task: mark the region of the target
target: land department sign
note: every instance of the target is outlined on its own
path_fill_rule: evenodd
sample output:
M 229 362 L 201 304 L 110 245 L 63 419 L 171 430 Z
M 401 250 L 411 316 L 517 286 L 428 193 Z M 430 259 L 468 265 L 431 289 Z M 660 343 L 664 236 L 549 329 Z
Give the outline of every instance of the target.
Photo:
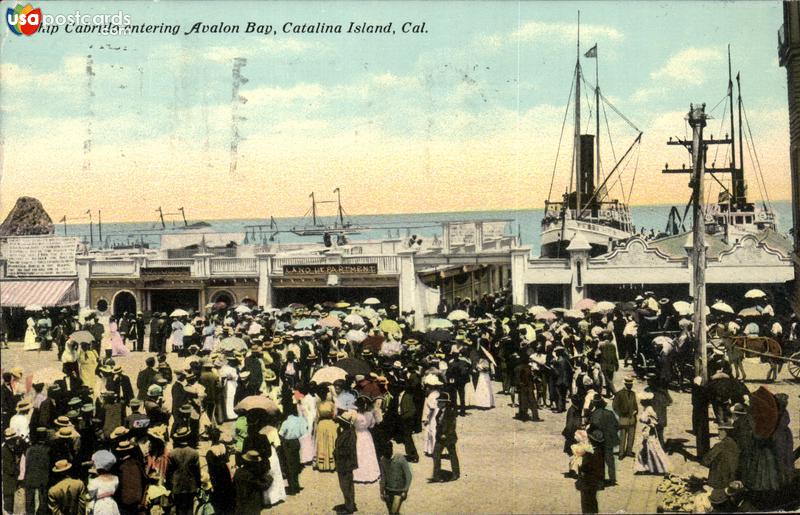
M 291 276 L 324 275 L 362 275 L 366 274 L 373 275 L 378 273 L 378 266 L 374 263 L 369 263 L 365 264 L 322 264 L 300 265 L 283 265 L 284 275 Z
M 2 248 L 2 254 L 7 260 L 6 273 L 8 277 L 39 277 L 62 276 L 77 276 L 76 263 L 76 257 L 79 241 L 77 237 L 54 236 L 41 236 L 39 237 L 8 237 Z

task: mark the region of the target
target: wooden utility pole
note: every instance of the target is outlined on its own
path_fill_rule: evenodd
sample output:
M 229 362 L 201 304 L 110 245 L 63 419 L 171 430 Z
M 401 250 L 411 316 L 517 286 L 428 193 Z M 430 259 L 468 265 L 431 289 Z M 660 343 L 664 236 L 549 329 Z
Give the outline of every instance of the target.
M 690 110 L 687 116 L 688 123 L 693 129 L 693 141 L 670 139 L 667 144 L 684 146 L 692 157 L 692 167 L 689 169 L 685 167 L 673 169 L 666 166 L 662 173 L 692 173 L 690 184 L 692 191 L 693 225 L 693 284 L 694 310 L 694 331 L 697 344 L 695 364 L 696 376 L 701 376 L 704 386 L 708 381 L 707 353 L 706 351 L 707 335 L 705 319 L 706 295 L 705 275 L 706 261 L 704 199 L 703 189 L 705 173 L 735 173 L 740 170 L 732 165 L 726 168 L 706 168 L 705 162 L 708 145 L 732 145 L 733 141 L 730 137 L 719 139 L 703 140 L 704 128 L 709 117 L 705 112 L 705 104 L 698 106 L 690 104 Z
M 698 107 L 690 105 L 688 117 L 689 124 L 693 130 L 692 153 L 693 163 L 692 183 L 693 195 L 693 236 L 694 330 L 697 346 L 695 357 L 695 375 L 702 377 L 703 385 L 707 384 L 708 380 L 706 341 L 707 337 L 705 319 L 706 295 L 705 270 L 706 266 L 705 223 L 703 200 L 706 144 L 703 140 L 703 130 L 706 125 L 705 103 Z

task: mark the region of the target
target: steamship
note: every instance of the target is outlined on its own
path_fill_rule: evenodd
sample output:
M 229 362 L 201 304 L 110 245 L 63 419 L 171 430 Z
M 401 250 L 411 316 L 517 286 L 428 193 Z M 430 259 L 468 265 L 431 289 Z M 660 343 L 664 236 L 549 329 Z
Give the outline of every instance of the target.
M 579 236 L 578 240 L 591 246 L 590 255 L 595 256 L 606 253 L 616 241 L 626 240 L 635 233 L 628 204 L 624 199 L 613 198 L 609 190 L 619 184 L 624 198 L 625 189 L 621 182 L 620 171 L 630 164 L 641 140 L 642 132 L 618 111 L 601 93 L 596 65 L 596 83 L 594 89 L 586 82 L 581 65 L 580 41 L 578 39 L 578 50 L 574 73 L 573 93 L 568 101 L 573 102 L 574 125 L 572 163 L 570 187 L 563 195 L 561 200 L 546 200 L 541 228 L 541 256 L 547 258 L 565 257 L 567 248 L 572 240 Z M 606 112 L 603 105 L 607 105 L 638 134 L 622 156 L 604 176 L 600 151 L 600 111 Z M 594 91 L 595 134 L 584 134 L 581 125 L 581 88 L 584 84 Z M 597 60 L 597 44 L 583 56 Z

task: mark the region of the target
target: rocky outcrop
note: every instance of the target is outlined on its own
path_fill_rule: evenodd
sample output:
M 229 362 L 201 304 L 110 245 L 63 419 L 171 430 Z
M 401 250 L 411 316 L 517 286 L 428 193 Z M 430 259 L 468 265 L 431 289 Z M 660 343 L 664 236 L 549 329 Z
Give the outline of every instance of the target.
M 14 206 L 0 227 L 0 236 L 38 235 L 54 234 L 54 225 L 52 220 L 43 207 L 41 203 L 38 199 L 30 197 L 19 197 Z

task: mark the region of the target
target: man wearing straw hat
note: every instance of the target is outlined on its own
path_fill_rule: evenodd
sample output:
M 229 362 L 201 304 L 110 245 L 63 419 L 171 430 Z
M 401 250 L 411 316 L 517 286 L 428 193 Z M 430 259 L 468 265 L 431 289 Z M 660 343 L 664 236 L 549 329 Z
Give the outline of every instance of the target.
M 247 514 L 256 514 L 261 512 L 262 508 L 262 492 L 268 488 L 272 479 L 271 474 L 264 474 L 262 470 L 262 458 L 258 451 L 254 450 L 250 450 L 241 455 L 241 466 L 237 467 L 233 480 L 233 484 L 235 493 L 235 501 L 236 513 Z
M 13 428 L 6 428 L 3 434 L 4 438 L 0 454 L 2 463 L 2 480 L 3 508 L 5 512 L 14 513 L 14 499 L 18 484 L 18 480 L 20 473 L 20 464 L 24 449 L 24 444 Z
M 72 464 L 65 460 L 59 460 L 55 464 L 51 471 L 53 477 L 58 481 L 48 491 L 48 507 L 51 513 L 56 514 L 75 514 L 84 513 L 86 508 L 85 501 L 86 488 L 83 482 L 70 476 L 70 472 L 72 468 Z
M 188 427 L 182 427 L 174 433 L 175 447 L 169 455 L 166 472 L 166 482 L 173 494 L 176 515 L 191 515 L 193 510 L 194 498 L 199 488 L 201 480 L 199 454 L 194 448 L 189 447 L 189 440 L 191 433 Z

